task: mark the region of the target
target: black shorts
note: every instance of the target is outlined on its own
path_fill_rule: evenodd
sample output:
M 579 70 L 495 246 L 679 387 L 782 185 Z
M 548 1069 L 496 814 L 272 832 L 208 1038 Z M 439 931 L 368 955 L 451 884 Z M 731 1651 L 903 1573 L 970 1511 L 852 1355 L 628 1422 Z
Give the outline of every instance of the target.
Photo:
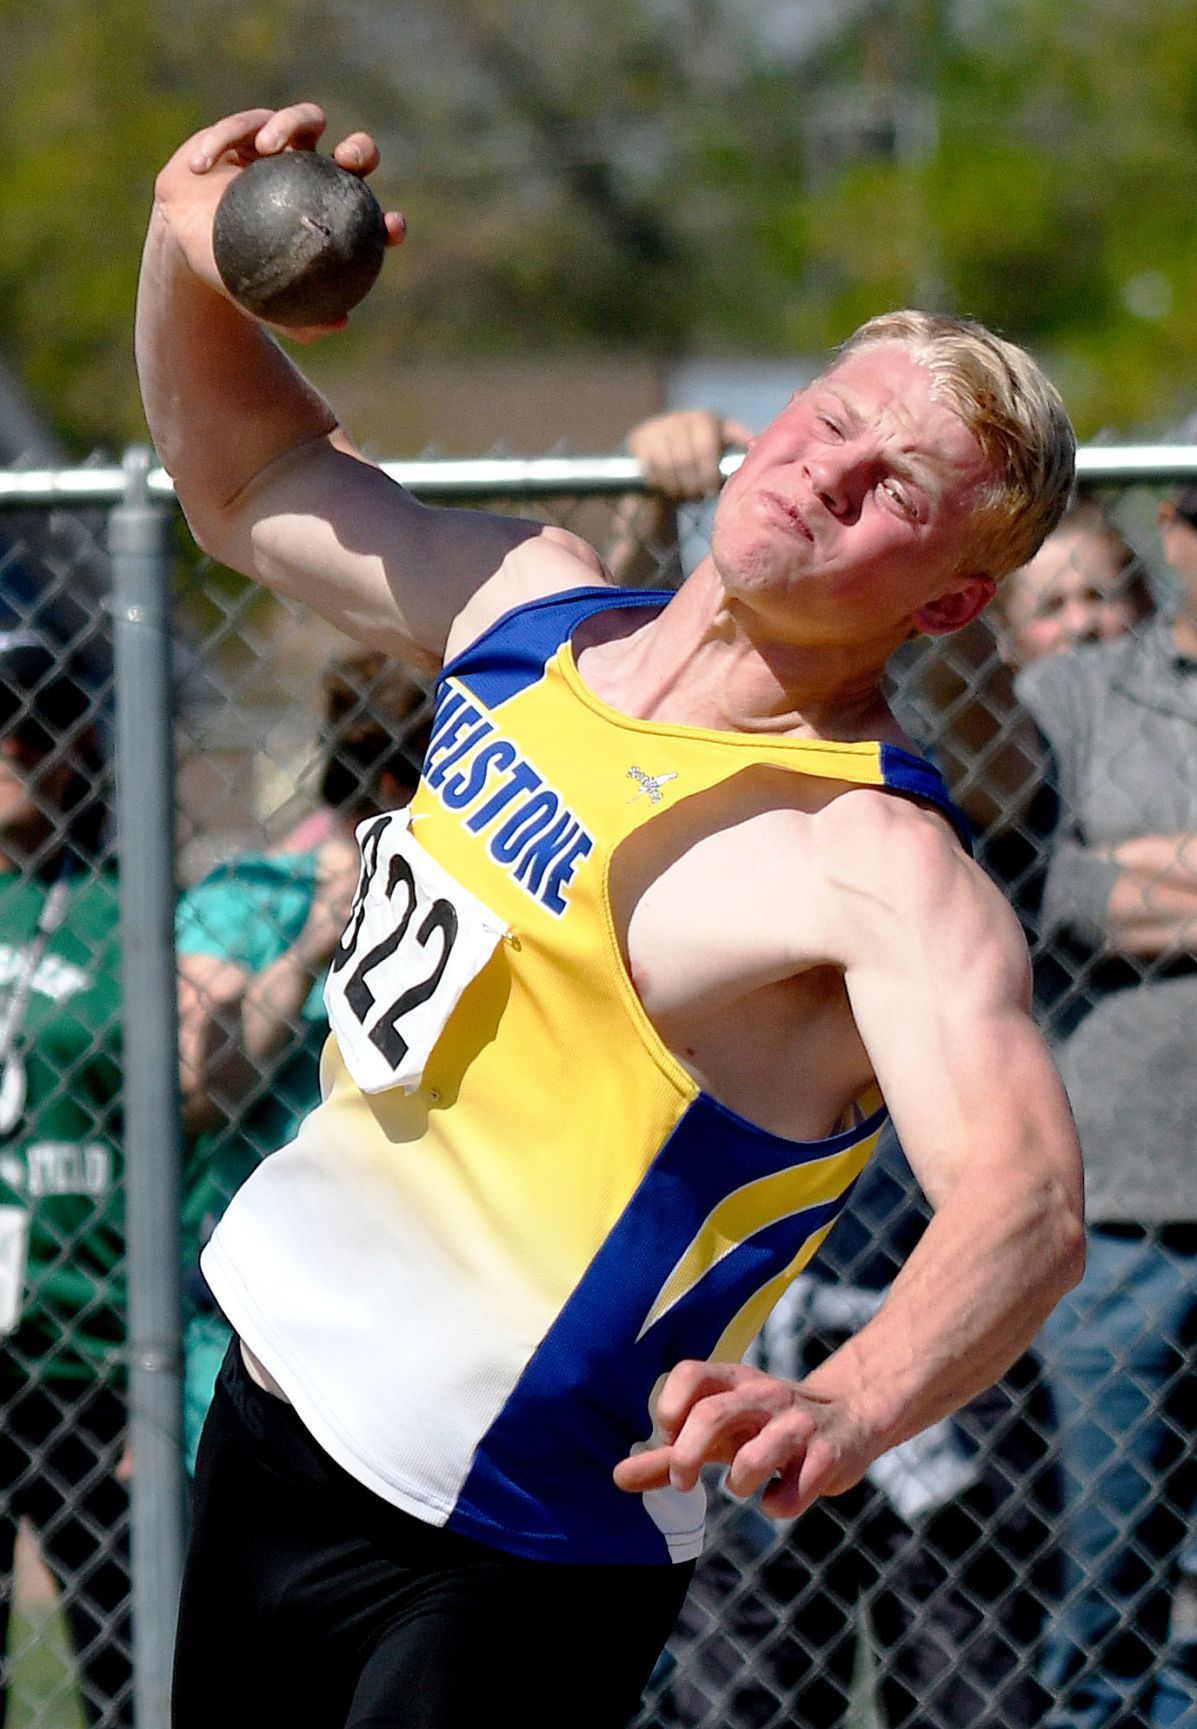
M 172 1710 L 173 1729 L 256 1729 L 273 1722 L 295 1729 L 475 1729 L 492 1719 L 528 1729 L 616 1729 L 628 1721 L 678 1614 L 692 1570 L 689 1566 L 579 1566 L 525 1560 L 430 1525 L 393 1508 L 352 1479 L 316 1444 L 289 1405 L 258 1388 L 247 1373 L 235 1340 L 219 1379 L 197 1459 L 193 1526 L 179 1619 Z

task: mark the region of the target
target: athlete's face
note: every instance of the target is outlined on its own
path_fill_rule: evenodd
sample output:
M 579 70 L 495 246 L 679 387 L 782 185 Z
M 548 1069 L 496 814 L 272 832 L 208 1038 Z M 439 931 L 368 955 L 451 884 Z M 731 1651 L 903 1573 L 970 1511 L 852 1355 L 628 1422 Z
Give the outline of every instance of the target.
M 752 445 L 742 465 L 723 489 L 714 525 L 711 554 L 729 597 L 749 608 L 779 637 L 846 643 L 925 630 L 955 629 L 979 611 L 994 588 L 987 576 L 961 576 L 973 507 L 990 471 L 974 434 L 934 393 L 934 378 L 900 342 L 884 342 L 851 353 L 794 399 Z

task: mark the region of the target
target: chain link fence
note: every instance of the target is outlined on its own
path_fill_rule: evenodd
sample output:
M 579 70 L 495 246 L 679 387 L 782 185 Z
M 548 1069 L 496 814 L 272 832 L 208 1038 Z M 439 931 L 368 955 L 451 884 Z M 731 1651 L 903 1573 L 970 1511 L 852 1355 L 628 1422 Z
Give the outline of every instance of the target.
M 324 1020 L 319 984 L 356 872 L 348 841 L 354 822 L 410 791 L 430 715 L 429 687 L 195 555 L 163 477 L 135 452 L 122 468 L 0 475 L 0 1264 L 3 1520 L 9 1724 L 163 1724 L 181 1485 L 227 1334 L 197 1272 L 196 1251 L 238 1183 L 315 1099 Z M 1082 452 L 1083 506 L 1056 543 L 1057 557 L 961 635 L 912 643 L 894 667 L 893 701 L 912 738 L 940 763 L 1033 947 L 1037 1010 L 1056 1045 L 1099 1179 L 1091 1272 L 1081 1295 L 998 1386 L 791 1526 L 774 1526 L 712 1485 L 712 1537 L 681 1624 L 646 1694 L 639 1729 L 997 1725 L 1177 1722 L 1197 1709 L 1197 1553 L 1192 1530 L 1197 1248 L 1190 1075 L 1197 1055 L 1197 653 L 1164 622 L 1181 594 L 1197 617 L 1197 556 L 1186 574 L 1182 482 L 1197 473 L 1195 450 Z M 921 1195 L 891 1138 L 820 1258 L 775 1314 L 756 1348 L 770 1367 L 800 1375 L 867 1319 L 926 1222 Z M 627 458 L 391 465 L 424 498 L 510 508 L 577 528 L 600 547 L 622 546 L 640 471 Z M 686 506 L 677 534 L 641 550 L 627 580 L 673 585 L 702 552 L 708 516 Z M 174 1049 L 174 1015 L 144 989 L 168 942 L 177 954 L 178 1072 L 144 1083 Z M 169 881 L 169 929 L 159 929 L 162 883 L 143 874 L 156 832 Z M 123 780 L 118 829 L 111 792 L 114 754 Z

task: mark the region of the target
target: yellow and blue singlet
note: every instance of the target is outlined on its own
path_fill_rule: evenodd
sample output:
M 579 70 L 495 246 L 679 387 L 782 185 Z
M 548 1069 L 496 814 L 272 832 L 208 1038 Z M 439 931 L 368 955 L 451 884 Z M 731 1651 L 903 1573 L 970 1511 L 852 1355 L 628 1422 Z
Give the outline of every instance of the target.
M 587 587 L 513 610 L 445 668 L 411 826 L 422 847 L 498 916 L 508 932 L 447 1021 L 416 1091 L 361 1092 L 331 1038 L 323 1062 L 324 1099 L 290 1145 L 264 1163 L 235 1198 L 204 1258 L 207 1277 L 231 1321 L 287 1392 L 318 1441 L 354 1476 L 398 1507 L 516 1554 L 572 1562 L 688 1560 L 702 1547 L 703 1492 L 625 1495 L 611 1483 L 612 1467 L 652 1431 L 652 1405 L 662 1377 L 682 1358 L 739 1359 L 777 1298 L 826 1236 L 875 1146 L 886 1112 L 874 1090 L 849 1128 L 816 1141 L 794 1141 L 763 1130 L 704 1093 L 658 1038 L 627 975 L 608 902 L 610 863 L 624 839 L 659 813 L 755 764 L 917 796 L 961 824 L 937 772 L 918 756 L 884 744 L 772 739 L 645 722 L 610 709 L 579 679 L 570 641 L 582 621 L 609 608 L 661 608 L 668 594 Z

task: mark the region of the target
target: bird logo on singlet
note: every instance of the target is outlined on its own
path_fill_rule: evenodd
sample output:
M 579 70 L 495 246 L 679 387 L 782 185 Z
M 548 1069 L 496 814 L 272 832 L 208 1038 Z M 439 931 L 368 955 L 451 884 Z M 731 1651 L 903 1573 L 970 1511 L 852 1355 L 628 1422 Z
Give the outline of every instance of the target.
M 654 806 L 662 802 L 664 795 L 661 789 L 665 785 L 678 777 L 677 770 L 658 775 L 653 775 L 634 765 L 627 770 L 627 777 L 637 782 L 637 788 L 628 801 L 632 803 L 642 796 L 647 796 Z

